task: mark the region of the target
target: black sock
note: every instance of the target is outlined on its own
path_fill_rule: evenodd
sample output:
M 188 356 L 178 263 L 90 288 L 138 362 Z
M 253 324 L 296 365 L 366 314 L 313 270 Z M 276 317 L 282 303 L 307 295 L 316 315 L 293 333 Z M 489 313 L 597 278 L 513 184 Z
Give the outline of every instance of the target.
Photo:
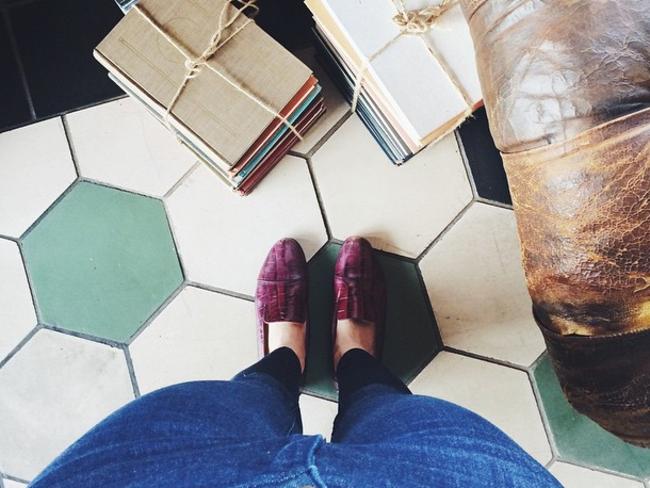
M 302 376 L 299 358 L 291 348 L 287 347 L 281 347 L 272 352 L 253 365 L 239 373 L 236 377 L 254 373 L 262 373 L 270 375 L 282 384 L 290 394 L 297 398 L 302 380 Z
M 339 401 L 341 410 L 347 405 L 352 395 L 364 387 L 373 384 L 381 384 L 392 388 L 401 393 L 407 394 L 411 393 L 407 386 L 398 378 L 394 375 L 378 360 L 367 352 L 361 349 L 351 349 L 344 354 L 339 361 L 336 373 L 339 386 Z

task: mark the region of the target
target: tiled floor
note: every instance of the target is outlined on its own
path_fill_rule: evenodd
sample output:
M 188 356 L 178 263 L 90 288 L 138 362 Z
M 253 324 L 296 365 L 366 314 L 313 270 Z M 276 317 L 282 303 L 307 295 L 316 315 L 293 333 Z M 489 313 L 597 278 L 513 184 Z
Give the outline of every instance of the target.
M 298 238 L 310 260 L 312 335 L 306 392 L 301 399 L 306 432 L 329 435 L 336 408 L 327 348 L 331 311 L 331 266 L 341 240 L 352 234 L 365 235 L 379 250 L 389 289 L 386 363 L 420 394 L 442 397 L 470 408 L 497 424 L 569 487 L 643 487 L 650 479 L 650 452 L 623 444 L 571 409 L 565 401 L 544 353 L 544 344 L 531 318 L 512 212 L 508 207 L 498 161 L 481 151 L 480 127 L 448 137 L 400 167 L 393 167 L 326 79 L 324 83 L 329 115 L 281 163 L 250 197 L 242 198 L 224 188 L 208 169 L 198 164 L 129 99 L 113 101 L 0 134 L 0 432 L 0 484 L 7 488 L 22 486 L 68 444 L 106 414 L 139 395 L 182 380 L 227 378 L 257 358 L 252 296 L 257 271 L 269 246 L 284 235 Z M 314 64 L 312 52 L 302 51 L 302 58 Z

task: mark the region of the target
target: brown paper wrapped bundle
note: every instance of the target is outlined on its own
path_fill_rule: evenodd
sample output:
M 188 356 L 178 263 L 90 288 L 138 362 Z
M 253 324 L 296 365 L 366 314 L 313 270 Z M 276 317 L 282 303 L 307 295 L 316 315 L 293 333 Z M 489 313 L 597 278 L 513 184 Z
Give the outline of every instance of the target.
M 534 313 L 565 394 L 574 407 L 626 441 L 650 447 L 650 0 L 462 0 L 475 45 L 479 72 L 492 134 L 503 156 L 516 215 L 524 265 Z

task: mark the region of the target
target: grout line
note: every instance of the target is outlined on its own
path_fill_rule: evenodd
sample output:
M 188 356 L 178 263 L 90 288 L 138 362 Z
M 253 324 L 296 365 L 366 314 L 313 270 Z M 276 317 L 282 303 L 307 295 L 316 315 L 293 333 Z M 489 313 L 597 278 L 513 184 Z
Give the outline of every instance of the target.
M 528 371 L 532 373 L 537 367 L 545 357 L 547 352 L 546 348 L 545 348 L 536 359 L 532 362 L 528 368 Z
M 551 459 L 544 465 L 544 466 L 546 470 L 549 470 L 552 466 L 554 464 L 557 462 L 557 458 L 553 452 Z
M 314 190 L 324 226 L 326 231 L 326 235 L 328 239 L 332 239 L 332 232 L 330 224 L 325 209 L 324 203 L 321 192 L 316 179 L 311 159 L 307 157 L 306 164 L 311 181 L 313 190 Z
M 117 95 L 109 98 L 108 98 L 90 102 L 86 104 L 71 108 L 65 109 L 61 112 L 53 115 L 54 116 L 62 116 L 71 114 L 88 109 L 103 105 L 109 103 L 130 97 L 126 93 L 121 93 Z
M 415 373 L 407 381 L 403 381 L 408 387 L 424 370 L 443 350 L 442 343 L 438 349 L 434 350 L 434 352 L 428 357 L 415 369 Z
M 344 114 L 333 124 L 331 128 L 326 131 L 306 152 L 299 152 L 293 149 L 289 150 L 288 154 L 306 159 L 310 158 L 314 154 L 340 127 L 352 114 L 351 110 L 348 108 Z
M 22 242 L 31 231 L 44 219 L 57 204 L 67 196 L 80 180 L 79 178 L 75 178 L 75 180 L 56 198 L 26 230 L 22 234 L 18 240 Z
M 444 346 L 444 344 L 440 330 L 432 303 L 432 302 L 428 294 L 428 290 L 421 270 L 419 266 L 415 263 L 416 273 L 420 287 L 420 291 L 423 295 L 425 305 L 433 321 L 435 339 L 441 351 Z
M 411 264 L 417 266 L 416 258 L 407 256 L 390 251 L 373 247 L 373 252 L 382 256 Z M 334 237 L 331 237 L 328 242 L 328 244 L 342 245 L 345 241 Z
M 181 255 L 177 237 L 169 215 L 169 211 L 166 200 L 162 200 L 163 209 L 165 216 L 165 218 L 174 248 L 175 253 L 180 268 L 183 281 L 187 280 L 187 274 L 185 264 Z
M 43 330 L 47 330 L 66 335 L 94 342 L 118 349 L 122 349 L 125 345 L 121 342 L 81 332 L 71 330 L 63 328 L 58 326 L 47 324 L 40 324 L 40 326 Z
M 303 156 L 310 159 L 332 136 L 353 114 L 351 110 L 347 110 L 345 114 L 323 135 L 319 141 L 315 143 L 313 147 Z
M 64 130 L 64 132 L 68 146 L 73 164 L 77 177 L 77 178 L 81 177 L 81 172 L 77 157 L 77 154 L 72 141 L 71 133 L 67 118 L 65 115 L 61 115 L 61 120 Z
M 456 141 L 461 157 L 462 162 L 465 169 L 466 176 L 469 182 L 473 196 L 475 200 L 479 198 L 478 192 L 471 169 L 466 153 L 464 145 L 458 129 L 457 128 L 454 132 Z
M 17 244 L 24 272 L 26 277 L 34 311 L 37 322 L 40 322 L 40 315 L 41 317 L 40 308 L 38 305 L 35 291 L 33 283 L 27 264 L 23 248 L 23 244 L 19 241 Z
M 202 164 L 200 161 L 197 161 L 181 176 L 163 196 L 162 199 L 165 200 L 174 193 L 197 168 Z
M 373 248 L 374 252 L 379 255 L 393 259 L 401 261 L 417 266 L 417 263 L 413 257 L 406 256 L 394 252 L 381 249 L 377 249 Z
M 79 181 L 84 183 L 88 183 L 122 192 L 137 195 L 146 198 L 150 199 L 161 200 L 161 198 L 157 196 L 152 195 L 136 190 L 123 187 L 115 184 L 102 181 L 86 176 L 80 176 Z
M 479 360 L 483 361 L 515 370 L 523 373 L 528 374 L 528 372 L 526 368 L 520 365 L 503 360 L 488 357 L 455 348 L 444 344 L 442 350 L 447 352 L 452 353 L 470 358 Z
M 480 203 L 492 206 L 509 210 L 513 210 L 513 205 L 489 199 L 479 196 L 474 199 Z
M 467 203 L 444 229 L 435 237 L 431 243 L 427 245 L 424 249 L 414 260 L 418 265 L 427 254 L 437 243 L 441 241 L 443 237 L 447 234 L 464 215 L 475 202 L 476 201 L 472 200 Z
M 333 239 L 329 239 L 307 260 L 308 265 L 313 261 L 317 259 L 321 254 L 325 253 L 328 247 L 332 244 L 336 244 L 335 240 Z
M 11 47 L 11 50 L 17 65 L 19 75 L 31 118 L 33 123 L 37 118 L 33 101 L 22 59 L 18 47 L 9 13 L 9 6 L 2 9 L 2 15 L 9 39 L 9 43 Z
M 22 478 L 16 477 L 6 473 L 3 473 L 2 475 L 6 481 L 14 481 L 25 484 L 31 483 L 27 480 Z
M 212 286 L 190 280 L 187 280 L 186 284 L 189 286 L 207 291 L 218 293 L 227 296 L 243 300 L 250 302 L 254 302 L 254 296 L 232 291 L 225 289 Z
M 542 402 L 541 395 L 534 377 L 532 369 L 526 373 L 530 384 L 538 413 L 552 454 L 553 460 L 557 460 L 559 453 L 552 430 L 550 422 L 547 416 L 547 414 Z
M 293 150 L 289 150 L 286 155 L 305 160 L 308 160 L 308 158 L 305 154 L 292 151 Z
M 17 243 L 19 242 L 19 238 L 14 237 L 2 234 L 0 234 L 0 239 L 2 239 Z
M 140 397 L 141 393 L 137 382 L 137 378 L 135 372 L 129 348 L 125 345 L 123 349 L 128 370 L 133 390 L 134 396 L 136 399 Z
M 334 399 L 324 396 L 315 391 L 311 390 L 307 387 L 304 386 L 300 388 L 300 394 L 308 396 L 333 403 L 338 405 L 338 401 Z
M 143 323 L 127 340 L 126 343 L 127 346 L 131 345 L 136 338 L 159 316 L 162 312 L 187 286 L 187 283 L 184 279 L 169 296 L 163 301 Z
M 0 359 L 0 370 L 18 353 L 41 328 L 40 326 L 36 325 L 33 329 L 29 331 L 25 337 L 9 352 L 4 358 Z
M 113 102 L 128 97 L 128 95 L 123 94 L 109 98 L 91 102 L 86 105 L 63 110 L 60 112 L 37 117 L 26 122 L 20 122 L 11 126 L 0 127 L 0 133 L 6 132 L 28 126 L 40 122 L 67 115 L 80 111 L 93 108 L 104 104 Z M 2 6 L 0 4 L 0 11 L 2 10 Z
M 574 460 L 562 459 L 561 456 L 557 458 L 557 462 L 562 462 L 562 463 L 581 468 L 586 469 L 616 477 L 644 483 L 644 479 L 643 478 L 620 472 L 610 470 L 602 466 L 594 465 L 587 463 L 583 464 Z

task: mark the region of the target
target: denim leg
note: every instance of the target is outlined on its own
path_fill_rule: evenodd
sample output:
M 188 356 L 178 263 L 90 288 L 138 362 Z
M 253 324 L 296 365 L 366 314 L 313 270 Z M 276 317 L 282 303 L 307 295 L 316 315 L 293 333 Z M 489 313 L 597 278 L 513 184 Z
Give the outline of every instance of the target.
M 203 448 L 206 444 L 226 446 L 230 443 L 252 442 L 285 438 L 302 430 L 298 404 L 298 388 L 295 383 L 300 376 L 300 365 L 292 350 L 278 350 L 242 372 L 230 381 L 197 381 L 178 384 L 145 395 L 113 413 L 72 445 L 45 470 L 34 483 L 51 475 L 55 478 L 65 477 L 66 466 L 75 471 L 83 470 L 84 459 L 96 458 L 103 452 L 111 454 L 101 455 L 106 461 L 123 454 L 148 453 L 153 447 L 163 452 L 166 446 L 179 451 Z
M 332 441 L 336 447 L 328 454 L 327 462 L 337 463 L 351 455 L 344 449 L 352 448 L 362 464 L 372 465 L 375 477 L 388 479 L 401 469 L 409 480 L 440 480 L 439 486 L 495 486 L 556 487 L 560 486 L 548 472 L 496 426 L 469 410 L 441 399 L 411 394 L 405 385 L 369 354 L 354 353 L 346 364 L 341 360 L 338 371 L 341 404 L 335 423 Z M 347 369 L 359 368 L 369 380 L 365 382 Z M 476 480 L 477 471 L 483 478 L 480 484 Z M 377 458 L 386 459 L 386 463 L 376 463 Z
M 383 439 L 384 435 L 381 427 L 383 420 L 380 415 L 370 415 L 374 409 L 403 396 L 411 396 L 411 392 L 403 382 L 392 374 L 381 362 L 365 351 L 360 349 L 354 349 L 345 353 L 340 360 L 336 372 L 339 388 L 339 411 L 334 423 L 332 442 L 345 442 L 350 439 L 355 442 L 359 440 L 357 433 L 363 434 L 363 438 L 370 442 Z M 378 429 L 372 428 L 373 423 L 379 423 Z

